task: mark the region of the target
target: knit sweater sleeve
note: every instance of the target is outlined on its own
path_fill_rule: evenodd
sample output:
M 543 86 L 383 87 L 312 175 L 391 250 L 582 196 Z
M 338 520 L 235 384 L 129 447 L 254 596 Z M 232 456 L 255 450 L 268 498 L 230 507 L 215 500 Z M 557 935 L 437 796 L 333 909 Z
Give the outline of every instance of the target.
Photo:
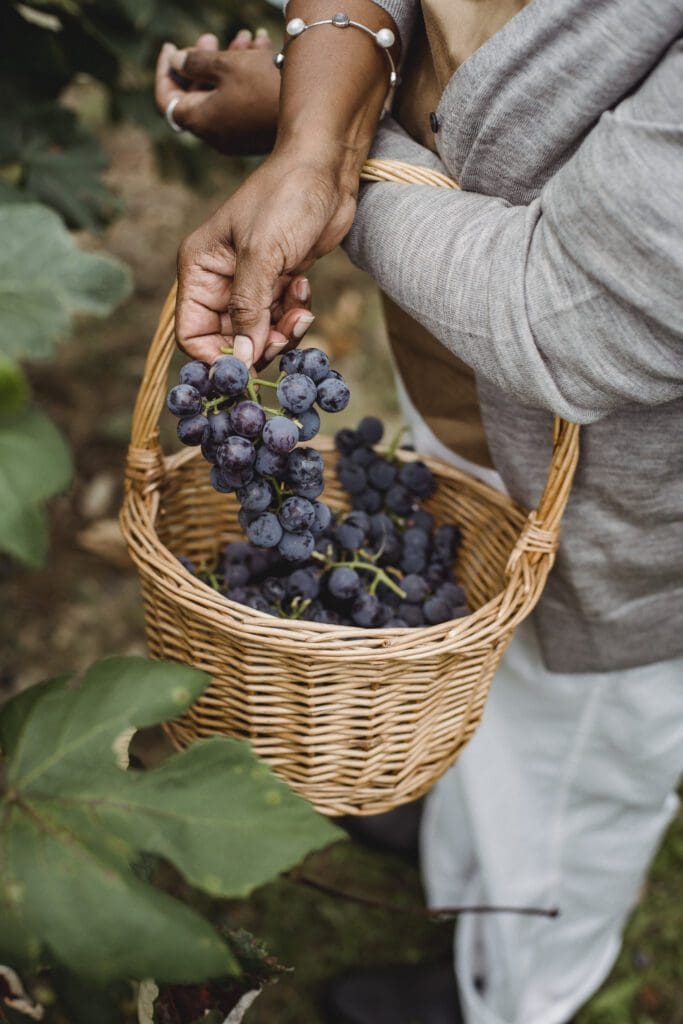
M 641 86 L 601 118 L 575 153 L 529 206 L 516 206 L 494 196 L 420 186 L 373 183 L 362 187 L 355 223 L 344 245 L 354 261 L 374 277 L 388 295 L 483 377 L 527 406 L 545 409 L 580 423 L 592 422 L 627 404 L 658 405 L 683 396 L 683 174 L 683 107 L 680 103 L 680 83 L 683 79 L 683 41 L 675 42 Z M 410 139 L 389 120 L 380 127 L 373 154 L 433 165 L 436 158 Z

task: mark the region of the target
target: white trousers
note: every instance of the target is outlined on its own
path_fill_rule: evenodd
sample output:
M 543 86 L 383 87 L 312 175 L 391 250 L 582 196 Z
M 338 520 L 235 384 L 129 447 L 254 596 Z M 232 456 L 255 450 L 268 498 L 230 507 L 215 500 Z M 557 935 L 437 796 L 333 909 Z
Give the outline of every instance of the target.
M 533 624 L 529 619 L 518 628 L 496 674 L 480 728 L 453 768 L 436 784 L 426 804 L 421 839 L 423 873 L 429 904 L 436 907 L 479 903 L 561 908 L 559 918 L 550 919 L 505 915 L 462 915 L 456 934 L 455 963 L 466 1024 L 565 1024 L 603 982 L 619 952 L 624 924 L 636 900 L 646 869 L 678 805 L 675 788 L 683 767 L 683 659 L 607 673 L 553 674 L 543 666 Z M 463 468 L 463 461 L 442 445 L 416 413 L 399 384 L 399 394 L 419 452 L 438 455 Z M 485 479 L 495 484 L 494 474 L 484 469 Z

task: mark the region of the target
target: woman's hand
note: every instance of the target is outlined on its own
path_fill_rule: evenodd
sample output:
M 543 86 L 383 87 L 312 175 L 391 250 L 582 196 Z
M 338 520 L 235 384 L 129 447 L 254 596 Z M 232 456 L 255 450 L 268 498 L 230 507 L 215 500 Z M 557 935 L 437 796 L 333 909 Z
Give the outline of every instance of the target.
M 225 347 L 234 347 L 234 354 L 249 366 L 270 360 L 289 345 L 300 340 L 313 319 L 304 300 L 296 301 L 306 291 L 297 275 L 319 257 L 334 248 L 348 231 L 354 217 L 357 177 L 346 179 L 341 156 L 333 144 L 321 144 L 319 150 L 300 155 L 299 147 L 282 146 L 255 171 L 213 217 L 186 239 L 179 250 L 176 328 L 180 344 L 189 355 L 212 363 Z
M 211 34 L 202 35 L 193 48 L 179 50 L 172 43 L 165 43 L 160 53 L 156 69 L 155 98 L 158 109 L 163 115 L 172 97 L 180 97 L 173 114 L 178 125 L 196 135 L 220 152 L 228 154 L 258 154 L 268 152 L 272 147 L 276 133 L 281 76 L 272 63 L 273 49 L 267 30 L 259 29 L 254 36 L 247 29 L 238 33 L 226 50 L 219 50 L 217 38 Z

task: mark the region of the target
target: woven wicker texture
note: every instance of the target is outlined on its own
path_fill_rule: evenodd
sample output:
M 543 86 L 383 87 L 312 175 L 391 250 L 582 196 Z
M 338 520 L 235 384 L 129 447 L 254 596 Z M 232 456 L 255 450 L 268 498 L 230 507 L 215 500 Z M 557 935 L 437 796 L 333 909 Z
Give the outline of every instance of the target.
M 174 288 L 166 301 L 148 356 L 134 415 L 121 523 L 142 583 L 149 646 L 152 656 L 189 663 L 211 674 L 214 682 L 196 705 L 167 728 L 176 746 L 216 733 L 246 738 L 278 774 L 322 812 L 330 815 L 382 813 L 423 794 L 455 760 L 479 722 L 493 673 L 516 625 L 528 616 L 540 597 L 557 549 L 560 521 L 569 493 L 578 457 L 578 426 L 556 419 L 547 485 L 537 510 L 528 512 L 483 484 L 435 460 L 425 459 L 440 480 L 437 492 L 427 505 L 438 522 L 458 522 L 464 534 L 456 568 L 474 614 L 450 623 L 418 629 L 366 630 L 279 619 L 231 602 L 189 574 L 174 557 L 182 553 L 196 562 L 211 562 L 228 540 L 241 538 L 236 500 L 211 489 L 207 465 L 196 448 L 164 458 L 159 444 L 158 421 L 164 407 L 169 366 L 174 349 Z M 369 180 L 412 182 L 454 188 L 458 185 L 437 173 L 388 161 L 368 161 L 363 175 Z M 330 473 L 324 499 L 337 510 L 348 506 L 345 495 Z M 324 438 L 317 443 L 329 465 L 334 462 L 333 444 Z

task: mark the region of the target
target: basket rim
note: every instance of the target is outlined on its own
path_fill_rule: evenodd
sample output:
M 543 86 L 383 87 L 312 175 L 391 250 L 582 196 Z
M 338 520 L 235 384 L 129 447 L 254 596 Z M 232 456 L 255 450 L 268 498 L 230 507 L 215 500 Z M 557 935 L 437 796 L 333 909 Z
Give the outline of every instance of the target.
M 523 616 L 532 595 L 518 570 L 509 575 L 508 582 L 493 598 L 466 616 L 432 626 L 386 629 L 324 624 L 276 617 L 232 601 L 192 575 L 161 540 L 156 528 L 161 486 L 169 475 L 201 455 L 194 447 L 163 457 L 163 476 L 149 484 L 144 495 L 132 487 L 126 494 L 121 512 L 121 524 L 132 557 L 142 575 L 174 601 L 191 600 L 194 608 L 217 612 L 221 619 L 212 625 L 221 632 L 234 636 L 235 630 L 246 627 L 246 632 L 257 629 L 270 646 L 288 648 L 305 643 L 327 658 L 348 659 L 374 657 L 416 660 L 456 650 L 463 655 L 489 648 L 505 637 Z M 423 461 L 440 477 L 467 487 L 492 505 L 509 520 L 513 545 L 527 514 L 512 498 L 439 459 L 400 448 L 395 454 L 403 461 Z M 534 592 L 541 589 L 553 561 L 550 555 L 539 558 L 534 567 Z M 334 451 L 332 439 L 322 434 L 313 446 L 322 452 Z M 135 529 L 135 520 L 141 525 L 144 519 L 145 529 Z

